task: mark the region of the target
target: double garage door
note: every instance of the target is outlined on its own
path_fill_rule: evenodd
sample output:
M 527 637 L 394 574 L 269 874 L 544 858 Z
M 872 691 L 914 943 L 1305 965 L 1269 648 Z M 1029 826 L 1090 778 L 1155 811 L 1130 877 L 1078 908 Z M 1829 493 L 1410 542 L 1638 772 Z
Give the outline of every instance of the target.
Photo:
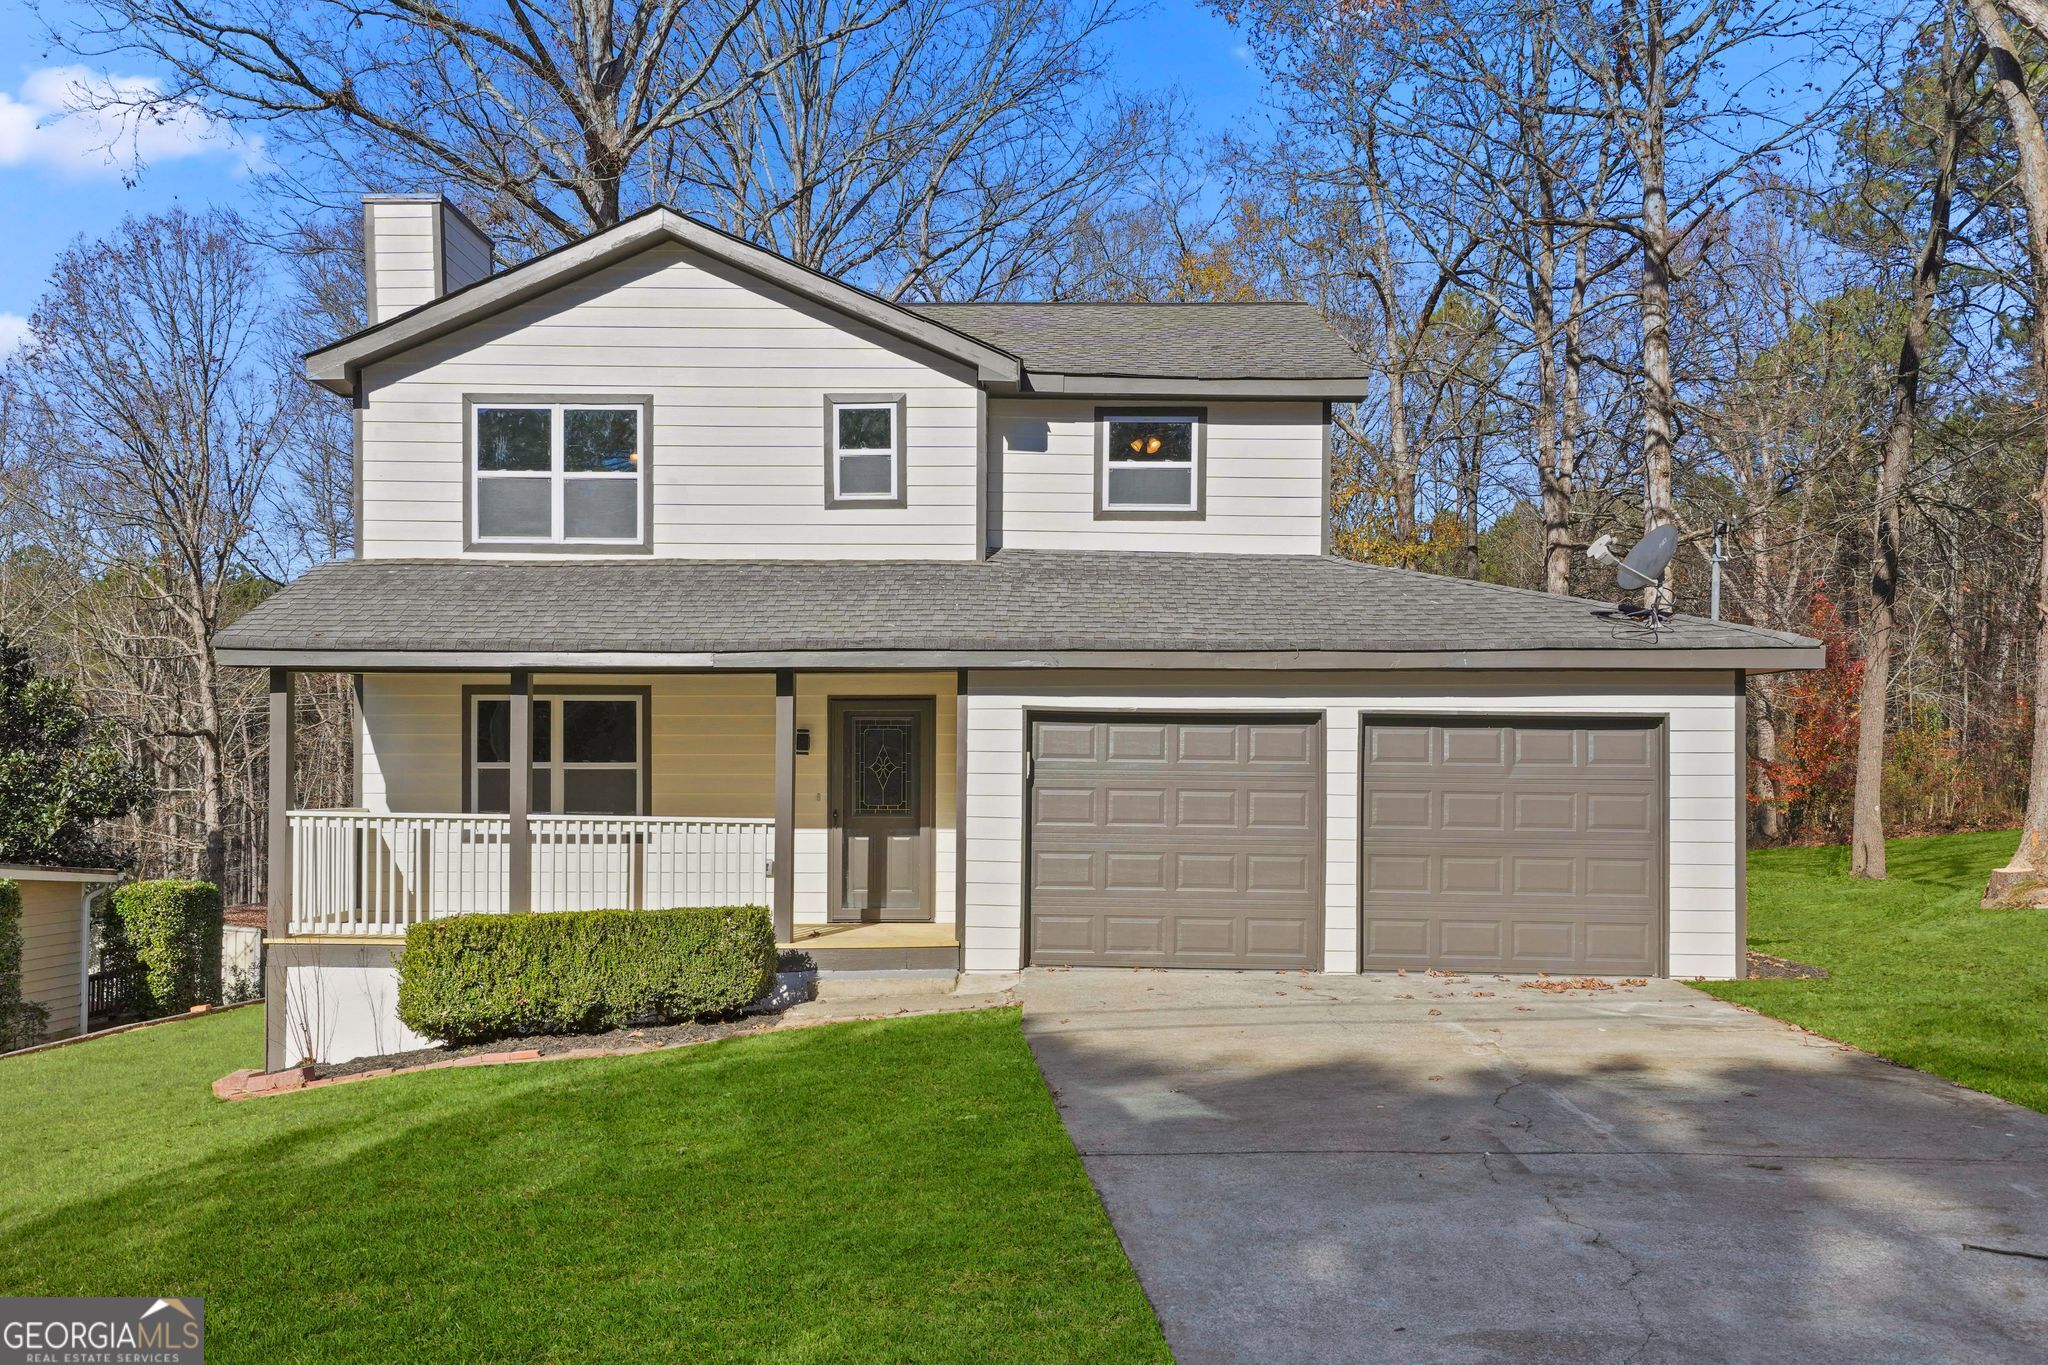
M 1664 831 L 1660 731 L 1649 721 L 1368 718 L 1360 729 L 1360 917 L 1364 967 L 1653 974 L 1660 961 Z M 1030 958 L 1038 964 L 1318 969 L 1323 965 L 1321 727 L 1309 719 L 1214 717 L 1043 719 L 1033 724 L 1029 872 Z

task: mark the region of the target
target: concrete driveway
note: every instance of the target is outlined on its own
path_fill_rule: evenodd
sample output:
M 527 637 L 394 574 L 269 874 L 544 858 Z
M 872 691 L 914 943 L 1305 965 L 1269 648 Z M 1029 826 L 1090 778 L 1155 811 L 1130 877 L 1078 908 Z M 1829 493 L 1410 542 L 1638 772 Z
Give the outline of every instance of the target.
M 1100 970 L 1031 970 L 1020 983 L 1028 1039 L 1173 1348 L 1183 1362 L 2030 1361 L 2048 1360 L 2048 1118 L 1749 1015 L 1673 983 L 1558 998 L 1491 975 L 1468 980 Z

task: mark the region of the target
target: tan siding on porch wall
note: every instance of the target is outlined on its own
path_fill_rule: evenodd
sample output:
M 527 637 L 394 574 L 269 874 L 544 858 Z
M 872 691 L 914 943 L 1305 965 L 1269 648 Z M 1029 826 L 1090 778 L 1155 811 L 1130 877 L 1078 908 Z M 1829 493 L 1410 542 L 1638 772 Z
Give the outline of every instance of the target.
M 1097 409 L 1120 406 L 1097 399 L 1001 398 L 989 401 L 992 454 L 1000 475 L 992 500 L 991 540 L 1006 548 L 1058 550 L 1162 550 L 1210 553 L 1315 554 L 1320 551 L 1323 514 L 1322 407 L 1315 402 L 1205 402 L 1187 405 L 1206 409 L 1206 516 L 1200 520 L 1095 520 Z M 1177 406 L 1169 400 L 1133 400 L 1121 407 L 1163 409 Z
M 652 395 L 653 553 L 689 557 L 971 557 L 975 552 L 979 393 L 965 372 L 677 246 L 664 245 L 365 371 L 361 486 L 364 557 L 447 556 L 464 554 L 464 394 Z M 827 393 L 903 393 L 907 400 L 908 506 L 900 509 L 824 508 L 823 399 Z
M 79 1032 L 82 944 L 81 896 L 95 889 L 78 883 L 19 879 L 22 904 L 22 996 L 45 1007 L 49 1014 L 46 1038 L 66 1037 Z
M 535 675 L 534 688 L 648 687 L 652 704 L 651 783 L 652 815 L 691 818 L 773 818 L 774 682 L 772 674 L 542 674 Z M 363 679 L 363 802 L 371 813 L 444 813 L 462 809 L 462 693 L 464 686 L 505 685 L 505 675 L 480 674 L 369 674 Z M 828 701 L 833 696 L 933 697 L 937 700 L 935 871 L 937 920 L 953 920 L 955 791 L 953 677 L 952 673 L 798 675 L 796 724 L 812 732 L 812 753 L 797 757 L 796 919 L 818 923 L 827 919 Z
M 1674 976 L 1730 977 L 1737 947 L 1735 698 L 1728 673 L 1418 674 L 1149 673 L 1049 671 L 1038 673 L 976 671 L 970 678 L 966 964 L 968 971 L 1014 971 L 1022 954 L 1025 713 L 1050 711 L 1319 712 L 1326 716 L 1327 772 L 1324 970 L 1351 974 L 1358 966 L 1357 836 L 1359 716 L 1363 713 L 1494 715 L 1649 715 L 1665 719 L 1669 760 L 1669 971 Z

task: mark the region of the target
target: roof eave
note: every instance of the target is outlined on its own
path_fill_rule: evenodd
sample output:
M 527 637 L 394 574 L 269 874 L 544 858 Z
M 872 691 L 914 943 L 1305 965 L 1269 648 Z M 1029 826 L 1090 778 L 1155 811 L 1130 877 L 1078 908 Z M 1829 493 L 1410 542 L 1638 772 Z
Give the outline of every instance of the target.
M 1130 376 L 1051 372 L 1026 370 L 1023 382 L 1030 393 L 1073 396 L 1172 398 L 1201 397 L 1232 397 L 1266 399 L 1311 399 L 1329 401 L 1358 401 L 1368 396 L 1368 381 L 1361 377 L 1303 378 L 1256 377 L 1215 378 L 1196 376 Z
M 1822 646 L 1764 645 L 1703 648 L 1674 647 L 1337 651 L 1303 650 L 960 650 L 876 649 L 674 652 L 509 649 L 365 649 L 338 647 L 222 644 L 217 651 L 218 661 L 232 666 L 275 667 L 315 671 L 501 671 L 514 668 L 592 671 L 760 671 L 802 668 L 856 668 L 881 670 L 982 669 L 1212 669 L 1286 671 L 1377 671 L 1434 669 L 1506 671 L 1567 669 L 1596 671 L 1737 670 L 1754 673 L 1819 669 L 1826 664 Z
M 345 397 L 353 394 L 362 367 L 446 334 L 660 244 L 673 241 L 935 353 L 971 365 L 984 383 L 1019 383 L 1023 368 L 1015 356 L 901 306 L 826 276 L 668 210 L 657 207 L 612 228 L 485 279 L 306 355 L 306 378 Z

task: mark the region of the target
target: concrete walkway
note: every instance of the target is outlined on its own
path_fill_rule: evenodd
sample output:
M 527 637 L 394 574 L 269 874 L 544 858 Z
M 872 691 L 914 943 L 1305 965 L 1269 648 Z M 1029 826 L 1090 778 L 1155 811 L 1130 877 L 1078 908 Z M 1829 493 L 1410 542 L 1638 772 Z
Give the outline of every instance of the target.
M 1561 997 L 1521 988 L 1517 979 L 1032 970 L 1020 982 L 1027 1037 L 1179 1359 L 1197 1361 L 1604 1362 L 2040 1361 L 2048 1358 L 2048 1260 L 1965 1249 L 1965 1243 L 2048 1258 L 2048 1118 L 1837 1046 L 1670 983 Z

